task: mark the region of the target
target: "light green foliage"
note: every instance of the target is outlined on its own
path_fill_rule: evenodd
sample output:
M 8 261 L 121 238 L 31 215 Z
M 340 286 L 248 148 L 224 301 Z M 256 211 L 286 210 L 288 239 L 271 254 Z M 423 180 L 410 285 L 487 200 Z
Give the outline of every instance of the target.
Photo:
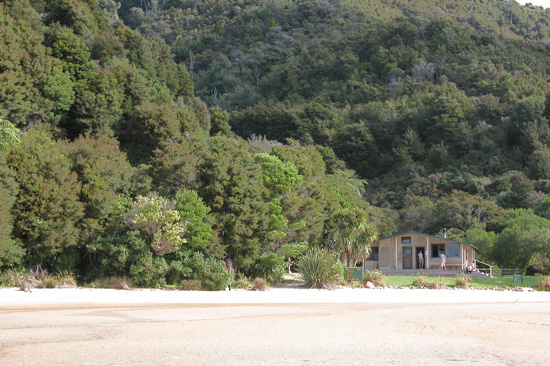
M 434 220 L 428 231 L 434 232 L 444 227 L 448 228 L 453 227 L 465 231 L 472 228 L 477 228 L 495 230 L 502 228 L 504 221 L 505 211 L 499 206 L 491 201 L 485 200 L 478 196 L 471 195 L 465 192 L 453 191 L 453 192 L 437 201 L 433 210 Z
M 5 270 L 0 273 L 0 287 L 17 287 L 21 278 L 27 275 L 29 273 L 24 269 L 17 268 L 13 269 L 9 269 Z
M 0 153 L 5 153 L 10 149 L 18 145 L 21 140 L 20 135 L 20 131 L 10 122 L 0 118 Z
M 326 166 L 320 153 L 316 150 L 314 146 L 303 146 L 294 140 L 289 140 L 288 145 L 282 146 L 273 146 L 273 154 L 279 158 L 282 161 L 286 163 L 292 163 L 297 169 L 299 174 L 304 181 L 310 180 L 324 175 L 326 171 Z
M 300 185 L 303 180 L 299 174 L 294 164 L 290 163 L 284 163 L 276 156 L 265 153 L 259 153 L 254 156 L 254 160 L 262 167 L 263 175 L 263 183 L 270 191 L 268 204 L 270 217 L 269 231 L 267 237 L 273 240 L 281 239 L 286 236 L 287 224 L 287 219 L 283 213 L 283 209 L 281 203 L 282 198 L 281 195 Z
M 46 97 L 54 101 L 54 111 L 68 111 L 71 107 L 75 100 L 74 85 L 69 74 L 63 71 L 61 67 L 55 66 L 52 70 L 51 74 L 49 75 L 43 90 Z
M 545 197 L 542 201 L 533 208 L 535 214 L 536 214 L 547 219 L 550 219 L 550 197 Z
M 148 244 L 153 252 L 160 256 L 176 251 L 187 241 L 184 237 L 186 229 L 186 223 L 181 220 L 179 212 L 174 209 L 174 205 L 164 198 L 151 193 L 148 197 L 138 196 L 130 210 L 126 216 L 126 225 L 131 228 L 140 231 L 144 236 Z
M 187 222 L 187 229 L 185 237 L 189 246 L 196 249 L 208 250 L 207 247 L 213 244 L 211 239 L 212 237 L 212 227 L 206 220 L 208 214 L 211 210 L 198 195 L 197 191 L 189 190 L 182 190 L 177 193 L 175 198 L 176 202 L 175 208 L 179 212 L 181 219 Z
M 288 263 L 288 273 L 291 273 L 291 268 L 295 261 L 298 260 L 301 255 L 307 250 L 308 246 L 307 242 L 296 242 L 292 243 L 288 243 L 281 246 L 281 250 Z
M 497 233 L 490 231 L 488 232 L 482 229 L 478 228 L 474 228 L 466 230 L 465 234 L 457 239 L 459 240 L 474 245 L 479 253 L 486 257 L 490 257 L 497 239 Z
M 523 272 L 530 263 L 533 257 L 537 254 L 541 254 L 547 257 L 550 252 L 549 244 L 550 242 L 550 220 L 545 219 L 527 211 L 523 211 L 513 210 L 507 219 L 505 229 L 500 233 L 494 246 L 493 257 L 502 268 L 518 268 Z
M 284 163 L 276 156 L 265 153 L 261 153 L 254 156 L 255 161 L 261 165 L 263 170 L 263 180 L 266 187 L 281 193 L 288 191 L 294 187 L 301 184 L 303 179 L 301 175 L 298 174 L 298 171 L 295 165 L 291 163 Z
M 69 73 L 75 85 L 75 92 L 79 94 L 88 88 L 88 80 L 94 76 L 95 71 L 95 67 L 90 60 L 90 53 L 83 39 L 74 34 L 71 30 L 56 23 L 49 28 L 45 35 L 45 44 L 51 48 L 53 56 L 61 60 L 63 67 L 63 71 Z

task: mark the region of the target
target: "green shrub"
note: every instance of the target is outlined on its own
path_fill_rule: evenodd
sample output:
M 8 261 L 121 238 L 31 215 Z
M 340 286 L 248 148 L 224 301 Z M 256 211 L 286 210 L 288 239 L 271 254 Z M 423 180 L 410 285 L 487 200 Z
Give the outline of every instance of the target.
M 49 289 L 57 287 L 58 281 L 56 277 L 52 276 L 48 276 L 43 280 L 41 282 L 41 287 L 44 288 L 49 288 Z
M 463 273 L 460 273 L 455 275 L 455 283 L 457 287 L 462 288 L 467 288 L 472 280 L 472 277 Z
M 427 276 L 423 273 L 415 273 L 414 276 L 412 283 L 412 286 L 420 288 L 427 288 L 428 282 Z
M 168 284 L 175 284 L 180 283 L 186 279 L 188 279 L 192 276 L 193 270 L 181 260 L 180 260 L 170 262 L 169 268 L 166 276 Z
M 415 287 L 429 289 L 442 289 L 446 288 L 445 280 L 441 277 L 428 277 L 422 273 L 416 273 L 413 280 L 412 285 Z
M 166 282 L 165 276 L 168 270 L 168 266 L 164 258 L 158 257 L 153 258 L 153 254 L 149 252 L 139 257 L 136 263 L 130 267 L 130 276 L 136 285 L 144 287 L 159 288 L 164 286 Z
M 369 281 L 378 287 L 385 287 L 386 285 L 385 281 L 386 277 L 382 271 L 376 269 L 372 270 L 368 270 L 364 272 L 363 279 L 364 283 Z
M 205 257 L 202 253 L 193 251 L 188 249 L 183 249 L 176 253 L 176 260 L 171 262 L 167 275 L 169 283 L 178 285 L 184 280 L 199 280 L 201 283 L 201 289 L 215 291 L 225 289 L 230 283 L 232 276 L 226 269 L 224 261 L 209 257 Z
M 266 279 L 270 282 L 281 282 L 286 269 L 286 266 L 283 258 L 273 252 L 272 254 L 265 256 L 260 257 L 254 267 L 252 273 L 253 277 L 261 277 Z
M 57 281 L 58 282 L 56 287 L 69 288 L 73 288 L 77 287 L 77 281 L 75 276 L 72 272 L 68 270 L 64 270 L 57 274 L 55 277 Z
M 335 254 L 331 252 L 318 248 L 312 248 L 303 255 L 298 262 L 298 271 L 302 276 L 307 286 L 311 288 L 320 288 L 331 289 L 343 282 L 343 267 Z
M 186 280 L 182 280 L 181 283 L 181 289 L 189 291 L 197 291 L 202 290 L 202 281 L 200 280 L 192 279 L 188 279 Z
M 445 289 L 446 287 L 445 280 L 441 277 L 433 277 L 428 280 L 427 288 L 430 289 Z
M 238 274 L 233 284 L 233 287 L 240 289 L 247 289 L 251 288 L 252 284 L 250 280 L 250 279 L 243 275 Z
M 227 286 L 228 286 L 233 276 L 226 270 L 224 261 L 213 259 L 215 258 L 209 258 L 206 260 L 207 264 L 207 272 L 203 274 L 202 282 L 203 284 L 203 288 L 207 290 L 216 291 L 223 290 Z
M 87 276 L 91 278 L 107 278 L 111 277 L 124 276 L 129 273 L 130 266 L 133 264 L 133 259 L 145 254 L 149 251 L 147 244 L 136 232 L 129 232 L 126 234 L 109 236 L 107 237 L 99 237 L 87 246 L 92 264 Z
M 546 291 L 550 291 L 550 277 L 545 277 L 539 281 L 539 287 Z
M 252 289 L 258 291 L 265 291 L 267 288 L 267 283 L 265 279 L 258 277 L 256 278 L 255 278 Z
M 26 275 L 26 271 L 23 269 L 10 269 L 3 271 L 0 275 L 0 287 L 15 287 L 19 286 L 19 282 L 20 278 Z

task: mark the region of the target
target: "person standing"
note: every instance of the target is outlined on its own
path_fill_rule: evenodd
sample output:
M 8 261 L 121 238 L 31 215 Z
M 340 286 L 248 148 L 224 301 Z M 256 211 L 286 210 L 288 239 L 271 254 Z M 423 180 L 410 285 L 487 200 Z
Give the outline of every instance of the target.
M 424 252 L 420 251 L 418 253 L 418 268 L 420 269 L 424 268 L 424 260 L 423 253 Z
M 442 271 L 447 269 L 446 266 L 446 257 L 444 253 L 445 252 L 441 252 L 440 256 L 441 258 L 441 269 Z

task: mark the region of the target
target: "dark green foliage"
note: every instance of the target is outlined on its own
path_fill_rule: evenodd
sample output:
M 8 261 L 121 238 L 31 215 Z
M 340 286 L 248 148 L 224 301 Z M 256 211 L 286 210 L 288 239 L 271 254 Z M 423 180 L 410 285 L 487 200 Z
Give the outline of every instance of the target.
M 0 182 L 0 268 L 6 268 L 19 263 L 24 253 L 20 246 L 11 238 L 11 234 L 13 225 L 13 220 L 11 216 L 10 210 L 16 197 L 11 196 L 8 190 L 4 188 L 3 182 Z
M 201 289 L 215 291 L 222 290 L 229 285 L 232 278 L 231 274 L 226 270 L 224 262 L 210 257 L 205 257 L 202 253 L 185 249 L 176 253 L 176 259 L 170 262 L 170 264 L 167 275 L 168 283 L 178 285 L 190 280 L 196 280 L 201 282 Z
M 96 1 L 90 0 L 52 0 L 46 2 L 45 10 L 47 14 L 45 20 L 45 24 L 58 23 L 71 28 L 78 34 L 84 35 L 88 32 L 92 32 L 97 31 L 105 26 L 105 21 Z
M 91 136 L 86 134 L 66 145 L 65 152 L 71 162 L 73 171 L 77 174 L 81 188 L 78 200 L 84 204 L 84 216 L 80 225 L 83 229 L 82 240 L 88 242 L 105 233 L 106 222 L 113 213 L 114 204 L 117 200 L 117 195 L 128 195 L 134 192 L 138 186 L 137 170 L 130 165 L 125 156 L 119 149 L 118 141 L 111 137 L 104 135 Z
M 99 237 L 85 247 L 89 252 L 92 265 L 87 274 L 90 277 L 98 277 L 121 276 L 129 273 L 130 266 L 134 263 L 137 258 L 144 254 L 149 250 L 145 241 L 133 233 L 101 237 Z
M 203 134 L 195 133 L 185 133 L 186 137 L 179 139 L 171 139 L 165 143 L 161 148 L 155 150 L 153 154 L 151 174 L 153 178 L 153 182 L 159 192 L 166 195 L 173 195 L 181 189 L 189 189 L 198 187 L 199 177 L 199 169 L 204 160 L 204 157 L 207 153 L 207 141 Z
M 285 272 L 285 264 L 284 259 L 280 256 L 274 253 L 266 255 L 259 258 L 253 269 L 251 273 L 253 277 L 260 277 L 265 279 L 270 282 L 280 282 Z
M 213 228 L 221 245 L 225 246 L 227 257 L 234 262 L 235 266 L 245 272 L 250 268 L 260 253 L 260 234 L 266 229 L 268 206 L 263 198 L 266 197 L 266 189 L 262 183 L 262 174 L 260 166 L 256 165 L 251 154 L 241 142 L 221 136 L 211 137 L 210 152 L 203 167 L 201 179 L 204 183 L 200 192 L 205 202 L 212 210 Z
M 146 252 L 137 258 L 136 263 L 131 266 L 129 271 L 131 278 L 137 286 L 157 288 L 163 287 L 166 283 L 166 275 L 169 269 L 169 267 L 164 258 L 155 256 L 154 258 L 151 252 Z
M 0 197 L 1 203 L 0 258 L 12 258 L 1 265 L 41 262 L 55 270 L 72 267 L 85 277 L 134 274 L 140 284 L 160 285 L 171 268 L 174 286 L 188 280 L 196 287 L 221 287 L 202 284 L 175 255 L 188 246 L 201 252 L 205 262 L 219 257 L 245 275 L 251 275 L 261 258 L 280 252 L 283 245 L 295 242 L 330 245 L 339 212 L 360 209 L 383 236 L 410 229 L 436 234 L 443 228 L 483 247 L 484 254 L 504 263 L 522 250 L 506 245 L 499 235 L 535 248 L 528 262 L 536 270 L 547 268 L 547 253 L 538 247 L 531 234 L 514 239 L 509 231 L 519 224 L 503 219 L 508 209 L 534 208 L 539 218 L 548 216 L 544 198 L 550 194 L 549 59 L 549 11 L 508 1 L 449 0 L 337 1 L 218 1 L 6 0 L 0 6 L 0 154 L 7 159 L 0 170 Z M 152 190 L 179 205 L 177 213 L 189 221 L 182 250 L 140 231 L 148 245 L 137 245 L 139 237 L 127 232 L 124 216 L 138 195 L 148 197 Z M 44 122 L 53 127 L 49 134 L 35 128 Z M 215 269 L 196 272 L 205 278 Z M 165 259 L 145 254 L 153 250 Z
M 7 158 L 7 164 L 16 173 L 15 177 L 20 189 L 12 210 L 14 221 L 14 237 L 21 242 L 26 251 L 26 259 L 28 263 L 53 261 L 56 254 L 60 253 L 65 249 L 79 246 L 80 231 L 77 224 L 84 215 L 82 203 L 78 199 L 81 188 L 75 173 L 71 171 L 70 161 L 63 155 L 60 144 L 53 141 L 47 129 L 42 126 L 38 126 L 28 131 L 22 139 L 21 145 L 11 151 Z
M 226 111 L 225 111 L 218 107 L 215 107 L 210 110 L 211 120 L 211 124 L 210 135 L 214 135 L 218 133 L 229 137 L 231 133 L 231 128 L 229 124 L 230 114 Z

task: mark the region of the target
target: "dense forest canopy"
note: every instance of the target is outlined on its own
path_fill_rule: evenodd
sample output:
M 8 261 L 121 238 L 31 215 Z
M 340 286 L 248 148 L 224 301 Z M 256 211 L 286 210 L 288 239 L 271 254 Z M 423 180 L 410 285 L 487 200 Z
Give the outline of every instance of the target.
M 373 238 L 410 229 L 438 235 L 446 227 L 451 237 L 474 243 L 486 259 L 502 266 L 550 270 L 550 126 L 550 9 L 503 0 L 249 0 L 227 1 L 197 0 L 5 0 L 0 9 L 0 269 L 40 264 L 54 271 L 70 270 L 85 278 L 130 275 L 137 284 L 151 286 L 210 278 L 202 287 L 218 288 L 225 280 L 225 265 L 246 276 L 267 276 L 298 248 L 324 247 L 351 258 L 342 245 L 343 222 L 356 228 L 347 238 L 368 245 Z

